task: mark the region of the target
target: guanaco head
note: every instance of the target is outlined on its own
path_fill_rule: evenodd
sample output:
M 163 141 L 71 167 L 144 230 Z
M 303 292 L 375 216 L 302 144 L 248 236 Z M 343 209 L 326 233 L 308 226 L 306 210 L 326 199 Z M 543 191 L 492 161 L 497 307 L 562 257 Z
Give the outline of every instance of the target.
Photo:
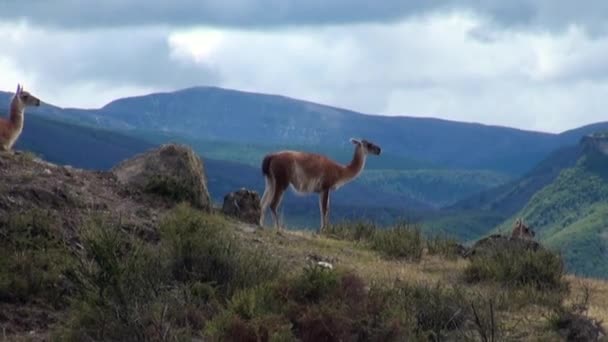
M 515 222 L 512 232 L 512 237 L 514 238 L 533 239 L 536 233 L 525 224 L 523 222 L 521 218 Z
M 362 140 L 351 138 L 350 141 L 354 144 L 361 147 L 362 148 L 364 153 L 366 154 L 379 155 L 381 154 L 381 148 L 373 143 L 364 139 Z
M 40 104 L 40 100 L 23 89 L 23 86 L 22 86 L 18 84 L 16 92 L 14 97 L 17 102 L 17 103 L 21 108 L 25 108 L 27 106 L 39 106 Z

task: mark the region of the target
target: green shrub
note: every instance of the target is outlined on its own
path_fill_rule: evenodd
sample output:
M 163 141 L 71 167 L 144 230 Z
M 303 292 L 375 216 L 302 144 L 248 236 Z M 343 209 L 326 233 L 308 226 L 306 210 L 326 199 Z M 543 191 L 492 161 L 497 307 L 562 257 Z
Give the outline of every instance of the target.
M 422 257 L 424 246 L 424 241 L 420 229 L 416 226 L 404 223 L 385 229 L 376 231 L 371 241 L 371 247 L 385 256 L 392 258 L 401 258 L 413 261 L 419 261 Z
M 37 210 L 32 210 L 22 213 L 14 214 L 0 219 L 0 302 L 37 302 L 57 307 L 66 305 L 69 294 L 73 291 L 73 287 L 68 278 L 73 269 L 75 260 L 69 251 L 59 230 L 60 224 L 58 218 L 48 212 Z
M 193 203 L 197 200 L 197 196 L 195 192 L 184 184 L 175 178 L 164 175 L 158 175 L 150 178 L 144 189 L 145 192 L 158 195 L 178 202 L 187 201 Z
M 292 298 L 301 303 L 316 303 L 328 296 L 332 296 L 337 288 L 339 283 L 339 277 L 336 271 L 331 270 L 317 265 L 313 265 L 305 268 L 302 274 L 292 280 L 291 287 L 292 292 L 291 294 Z
M 296 341 L 291 330 L 292 325 L 282 313 L 282 301 L 277 295 L 275 285 L 265 284 L 236 292 L 229 302 L 226 310 L 213 319 L 209 324 L 205 334 L 213 340 L 222 341 L 226 340 L 253 341 Z
M 190 282 L 188 281 L 210 282 L 217 285 L 222 293 L 226 295 L 232 294 L 236 290 L 257 285 L 274 279 L 278 276 L 281 267 L 279 261 L 272 258 L 264 251 L 245 247 L 226 229 L 225 223 L 221 218 L 199 212 L 183 204 L 176 207 L 163 221 L 160 226 L 161 238 L 161 245 L 167 249 L 172 275 L 176 280 Z
M 425 336 L 432 340 L 440 340 L 446 331 L 452 331 L 462 326 L 464 322 L 470 318 L 470 312 L 468 303 L 464 294 L 459 288 L 451 288 L 439 285 L 434 286 L 402 284 L 394 287 L 393 301 L 402 306 L 407 315 L 415 320 L 415 332 L 417 336 Z
M 264 252 L 243 246 L 225 227 L 225 223 L 221 218 L 199 212 L 184 204 L 173 209 L 161 223 L 160 232 L 160 241 L 155 245 L 145 242 L 122 230 L 120 226 L 101 220 L 92 221 L 81 233 L 85 254 L 79 261 L 74 278 L 78 293 L 71 307 L 69 319 L 55 330 L 55 338 L 59 340 L 77 341 L 84 340 L 124 340 L 143 341 L 190 340 L 201 335 L 210 320 L 224 312 L 221 305 L 241 289 L 252 288 L 277 278 L 281 266 Z M 272 316 L 261 319 L 255 310 L 252 319 L 260 327 L 272 324 Z M 248 307 L 243 304 L 240 308 L 244 311 Z
M 86 255 L 81 259 L 76 271 L 76 280 L 79 290 L 79 294 L 73 304 L 69 321 L 57 330 L 57 338 L 63 340 L 155 340 L 161 332 L 154 327 L 165 323 L 160 321 L 165 318 L 166 307 L 172 298 L 169 292 L 162 291 L 168 280 L 168 272 L 163 265 L 160 252 L 151 246 L 147 245 L 121 230 L 119 226 L 97 220 L 90 223 L 82 232 L 82 240 Z
M 531 286 L 539 290 L 559 289 L 563 289 L 565 285 L 563 281 L 564 271 L 564 266 L 560 256 L 548 250 L 540 249 L 536 251 L 508 248 L 494 250 L 490 253 L 485 253 L 478 256 L 474 256 L 464 272 L 465 280 L 469 282 L 493 281 L 508 286 Z

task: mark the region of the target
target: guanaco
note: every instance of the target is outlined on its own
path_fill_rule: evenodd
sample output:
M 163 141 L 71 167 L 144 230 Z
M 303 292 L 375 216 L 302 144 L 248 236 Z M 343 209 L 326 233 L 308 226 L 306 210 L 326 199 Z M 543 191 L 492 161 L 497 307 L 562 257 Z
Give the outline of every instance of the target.
M 349 139 L 355 146 L 353 160 L 347 165 L 342 165 L 320 154 L 295 151 L 283 151 L 269 154 L 264 157 L 262 164 L 262 172 L 265 178 L 265 190 L 261 200 L 261 213 L 259 225 L 263 226 L 266 208 L 270 207 L 276 229 L 281 230 L 277 210 L 280 205 L 283 195 L 289 184 L 298 192 L 306 194 L 313 193 L 319 193 L 319 205 L 321 218 L 320 223 L 319 233 L 326 227 L 329 221 L 329 207 L 330 191 L 337 189 L 346 183 L 356 178 L 362 171 L 365 165 L 367 154 L 380 155 L 381 148 L 368 140 Z
M 9 116 L 8 120 L 4 118 L 0 118 L 0 151 L 10 151 L 22 132 L 24 125 L 24 111 L 27 106 L 40 106 L 40 100 L 28 92 L 24 90 L 22 86 L 18 84 L 16 92 L 11 101 L 9 109 Z

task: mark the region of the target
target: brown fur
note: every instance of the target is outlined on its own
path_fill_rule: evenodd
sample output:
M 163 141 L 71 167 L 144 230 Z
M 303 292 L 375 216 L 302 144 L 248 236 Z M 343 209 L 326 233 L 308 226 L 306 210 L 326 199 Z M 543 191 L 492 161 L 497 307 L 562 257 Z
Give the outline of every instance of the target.
M 10 108 L 10 112 L 8 120 L 4 118 L 0 118 L 0 151 L 10 151 L 22 132 L 24 124 L 24 111 L 27 106 L 40 106 L 40 100 L 26 91 L 24 91 L 22 87 L 18 85 L 17 90 L 11 101 Z
M 290 184 L 296 191 L 303 193 L 318 193 L 321 216 L 321 229 L 327 224 L 329 209 L 329 192 L 338 188 L 347 182 L 357 177 L 364 167 L 366 157 L 369 153 L 379 155 L 381 151 L 379 147 L 367 141 L 352 140 L 356 147 L 352 161 L 346 167 L 320 154 L 295 151 L 285 151 L 269 154 L 262 161 L 262 171 L 266 181 L 266 188 L 262 200 L 262 211 L 259 224 L 262 225 L 266 207 L 270 206 L 273 217 L 275 221 L 275 226 L 279 229 L 277 213 L 284 192 Z
M 535 237 L 535 232 L 526 225 L 525 225 L 521 219 L 518 219 L 514 224 L 511 236 L 513 238 L 525 239 L 529 239 L 531 240 Z

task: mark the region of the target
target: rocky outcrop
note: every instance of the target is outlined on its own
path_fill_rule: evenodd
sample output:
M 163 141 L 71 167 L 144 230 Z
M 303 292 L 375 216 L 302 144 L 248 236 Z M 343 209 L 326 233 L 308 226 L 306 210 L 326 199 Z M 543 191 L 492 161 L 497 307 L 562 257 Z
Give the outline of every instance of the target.
M 608 155 L 608 132 L 601 133 L 596 133 L 585 136 L 581 139 L 581 144 L 585 152 L 592 152 L 590 151 L 598 152 L 604 155 Z
M 234 217 L 241 221 L 253 224 L 257 224 L 259 221 L 261 211 L 260 204 L 260 198 L 257 192 L 243 188 L 237 191 L 227 194 L 224 198 L 222 212 L 226 215 Z
M 479 240 L 463 255 L 467 257 L 477 256 L 509 250 L 529 250 L 536 251 L 543 247 L 538 242 L 531 240 L 518 238 L 514 238 L 497 234 L 495 234 Z
M 136 156 L 121 163 L 110 171 L 115 175 L 119 182 L 133 189 L 155 194 L 176 202 L 187 201 L 194 207 L 210 211 L 211 202 L 207 187 L 205 172 L 203 162 L 195 152 L 190 148 L 182 145 L 168 144 Z

